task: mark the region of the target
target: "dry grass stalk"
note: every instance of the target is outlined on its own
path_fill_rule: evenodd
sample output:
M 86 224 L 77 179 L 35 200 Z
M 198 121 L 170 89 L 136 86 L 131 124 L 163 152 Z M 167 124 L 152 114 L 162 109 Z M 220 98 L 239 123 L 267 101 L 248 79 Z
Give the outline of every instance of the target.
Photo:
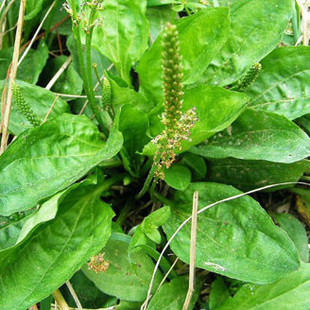
M 19 10 L 19 15 L 18 20 L 15 40 L 14 47 L 10 77 L 8 91 L 7 99 L 5 107 L 3 121 L 2 136 L 0 150 L 0 155 L 5 151 L 7 147 L 8 135 L 8 128 L 11 109 L 12 101 L 12 85 L 15 80 L 17 71 L 17 66 L 19 54 L 23 23 L 24 19 L 24 15 L 26 3 L 26 0 L 21 0 Z
M 72 55 L 70 55 L 60 68 L 49 82 L 46 86 L 45 89 L 50 90 L 52 87 L 67 68 L 71 62 L 72 60 Z
M 83 310 L 83 308 L 79 299 L 73 287 L 70 282 L 71 281 L 67 281 L 66 284 L 75 302 L 77 306 L 77 309 L 79 310 Z
M 195 289 L 195 269 L 196 247 L 197 225 L 198 203 L 198 198 L 199 194 L 196 190 L 193 195 L 192 219 L 191 228 L 191 233 L 190 254 L 189 275 L 189 285 L 185 301 L 183 306 L 183 310 L 187 310 L 189 306 L 191 300 Z
M 59 290 L 58 288 L 57 290 L 53 292 L 53 296 L 55 300 L 57 303 L 59 309 L 62 310 L 70 310 L 70 309 L 66 301 Z

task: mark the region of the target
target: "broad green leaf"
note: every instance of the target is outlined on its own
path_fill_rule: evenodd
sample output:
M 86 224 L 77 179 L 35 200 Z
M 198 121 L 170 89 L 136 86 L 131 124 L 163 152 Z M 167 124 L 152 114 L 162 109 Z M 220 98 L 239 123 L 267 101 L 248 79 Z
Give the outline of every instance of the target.
M 260 285 L 246 284 L 237 292 L 235 296 L 229 299 L 220 307 L 215 310 L 277 310 L 304 310 L 310 308 L 310 299 L 309 295 L 310 285 L 310 264 L 303 264 L 300 270 L 290 273 L 289 275 L 278 281 L 267 285 Z
M 82 79 L 75 69 L 73 64 L 71 62 L 66 69 L 60 76 L 52 87 L 51 90 L 54 92 L 66 94 L 81 95 L 83 88 L 83 83 Z M 44 83 L 48 84 L 48 83 L 54 76 L 69 57 L 62 55 L 64 56 L 59 56 L 49 61 L 45 69 L 42 74 L 43 78 L 42 79 L 42 84 L 44 79 Z
M 298 119 L 297 122 L 306 132 L 309 136 L 310 132 L 310 114 L 308 114 Z
M 207 171 L 205 160 L 200 156 L 189 153 L 185 153 L 182 158 L 180 162 L 180 164 L 187 166 L 191 171 L 192 175 L 195 180 L 202 180 L 205 178 Z
M 240 159 L 253 160 L 263 160 L 281 163 L 292 163 L 304 159 L 310 155 L 310 139 L 298 126 L 283 116 L 269 112 L 257 111 L 250 109 L 246 109 L 227 131 L 220 132 L 203 144 L 198 147 L 193 147 L 191 150 L 192 153 L 211 158 L 223 158 L 232 157 Z
M 65 112 L 69 112 L 69 107 L 66 102 L 61 99 L 56 97 L 56 95 L 49 91 L 43 88 L 21 81 L 16 81 L 18 85 L 21 89 L 22 94 L 26 102 L 41 120 L 43 121 L 54 101 L 57 99 L 49 115 L 48 119 L 54 118 Z M 18 135 L 25 131 L 25 130 L 34 127 L 28 121 L 25 116 L 21 113 L 15 102 L 14 97 L 13 100 L 9 125 L 9 129 L 14 135 Z M 0 81 L 0 92 L 2 92 L 6 81 Z
M 302 223 L 298 221 L 295 217 L 290 214 L 274 214 L 273 216 L 276 221 L 282 229 L 286 231 L 288 235 L 295 244 L 299 252 L 301 260 L 307 263 L 309 260 L 309 255 L 308 240 L 307 233 Z
M 224 303 L 230 296 L 229 290 L 228 289 L 223 278 L 222 277 L 218 277 L 215 281 L 212 282 L 210 294 L 209 303 L 209 307 L 211 310 L 215 309 Z
M 95 125 L 86 116 L 75 116 L 71 114 L 63 114 L 59 118 L 53 119 L 45 123 L 41 126 L 29 130 L 20 135 L 1 156 L 0 167 L 0 214 L 5 215 L 9 215 L 15 212 L 25 210 L 34 206 L 42 200 L 65 188 L 83 176 L 92 168 L 99 164 L 101 161 L 109 159 L 116 155 L 122 146 L 122 134 L 113 129 L 108 140 L 105 145 L 101 140 L 100 135 Z
M 251 86 L 245 89 L 245 93 L 252 97 L 249 106 L 259 110 L 274 112 L 285 116 L 290 119 L 295 119 L 310 112 L 310 88 L 307 82 L 310 78 L 310 71 L 304 65 L 310 61 L 310 48 L 305 46 L 297 47 L 282 47 L 275 50 L 261 61 L 262 69 L 257 79 Z
M 187 167 L 180 164 L 176 164 L 169 168 L 170 169 L 165 169 L 165 174 L 164 179 L 167 184 L 173 188 L 179 190 L 185 190 L 189 185 L 191 181 L 191 173 L 189 169 Z
M 283 230 L 276 226 L 266 212 L 255 200 L 248 196 L 244 196 L 212 207 L 198 216 L 196 258 L 196 267 L 204 269 L 243 281 L 263 284 L 272 282 L 299 268 L 299 257 L 294 244 Z M 186 191 L 177 191 L 171 204 L 171 215 L 168 221 L 164 226 L 164 230 L 169 238 L 183 221 L 191 215 L 192 207 L 193 191 L 199 191 L 199 209 L 217 201 L 242 193 L 231 186 L 214 183 L 192 183 Z M 183 261 L 189 264 L 191 226 L 188 222 L 183 229 L 177 234 L 171 244 L 171 250 Z
M 119 304 L 115 306 L 115 310 L 133 310 L 140 309 L 140 308 L 142 304 L 142 302 L 138 302 L 124 301 L 120 301 L 120 303 Z
M 149 22 L 150 33 L 151 41 L 157 40 L 156 39 L 162 30 L 165 25 L 171 20 L 171 10 L 169 6 L 164 6 L 162 7 L 152 8 L 148 8 L 146 12 L 146 16 Z
M 38 46 L 36 50 L 32 49 L 31 48 L 22 62 L 18 67 L 17 74 L 17 79 L 22 80 L 28 83 L 32 84 L 36 84 L 38 80 L 40 74 L 42 70 L 45 65 L 48 58 L 48 48 L 44 41 L 41 41 Z M 13 47 L 5 49 L 0 50 L 0 80 L 6 79 L 7 71 L 12 60 L 13 48 Z
M 148 34 L 149 30 L 147 20 L 145 16 L 146 8 L 146 0 L 107 0 L 104 4 L 104 9 L 100 14 L 100 16 L 103 20 L 103 25 L 99 27 L 95 27 L 93 36 L 92 45 L 94 47 L 113 62 L 121 76 L 130 85 L 130 77 L 129 73 L 131 68 L 147 48 Z
M 154 267 L 154 263 L 146 253 L 142 251 L 132 253 L 129 261 L 128 248 L 131 238 L 125 235 L 117 233 L 113 233 L 106 246 L 101 251 L 105 253 L 104 257 L 109 263 L 108 269 L 103 273 L 96 274 L 94 271 L 90 270 L 85 265 L 82 269 L 86 276 L 101 290 L 107 294 L 114 296 L 122 300 L 131 301 L 143 301 L 146 297 L 148 287 Z M 153 287 L 155 291 L 160 282 L 162 277 L 158 272 Z
M 182 310 L 185 300 L 188 288 L 188 276 L 184 276 L 175 278 L 171 281 L 169 283 L 165 283 L 150 301 L 148 309 L 151 310 L 163 310 L 161 309 L 170 310 Z M 194 304 L 197 300 L 200 293 L 201 281 L 197 280 L 197 284 L 188 309 L 193 309 Z
M 268 162 L 269 161 L 253 160 L 252 161 L 246 160 L 242 160 L 231 158 L 227 158 L 223 159 L 208 159 L 208 171 L 207 180 L 210 181 L 232 185 L 241 190 L 249 190 L 272 184 L 287 182 L 297 182 L 309 166 L 309 164 L 306 160 L 288 164 Z M 275 188 L 269 190 L 279 190 L 279 186 Z M 288 185 L 284 188 L 293 187 L 293 185 Z
M 231 28 L 227 42 L 221 50 L 213 60 L 211 65 L 206 71 L 204 75 L 204 81 L 212 84 L 221 86 L 231 84 L 240 78 L 253 64 L 257 62 L 273 50 L 281 41 L 282 34 L 286 28 L 292 13 L 292 0 L 270 0 L 266 1 L 256 0 L 238 1 L 234 1 L 230 7 L 231 24 Z
M 196 82 L 201 76 L 208 65 L 220 49 L 227 39 L 229 31 L 229 23 L 228 10 L 225 8 L 209 8 L 201 11 L 189 17 L 183 18 L 176 23 L 179 32 L 180 46 L 180 53 L 182 56 L 182 61 L 184 76 L 183 80 L 185 84 L 190 84 Z M 143 55 L 137 68 L 142 89 L 148 96 L 152 100 L 154 105 L 163 101 L 162 85 L 163 85 L 162 75 L 161 56 L 162 49 L 161 44 L 161 34 L 157 39 L 149 50 Z
M 88 185 L 80 187 L 71 193 L 63 200 L 55 218 L 41 225 L 27 238 L 21 243 L 11 248 L 0 252 L 0 302 L 2 310 L 23 310 L 48 296 L 67 280 L 93 255 L 97 254 L 105 244 L 111 232 L 111 224 L 114 213 L 108 205 L 100 200 L 101 186 Z
M 228 91 L 222 88 L 204 85 L 203 85 L 185 90 L 184 101 L 182 111 L 184 112 L 194 107 L 196 108 L 195 112 L 199 120 L 195 124 L 191 131 L 191 141 L 186 141 L 182 143 L 182 151 L 186 151 L 192 145 L 198 144 L 216 133 L 228 127 L 240 114 L 244 109 L 247 103 L 248 97 L 241 93 Z M 164 111 L 159 105 L 150 116 L 150 132 L 154 137 L 162 132 L 164 128 L 158 116 Z M 144 153 L 148 155 L 153 155 L 156 149 L 156 145 L 151 142 L 144 148 Z

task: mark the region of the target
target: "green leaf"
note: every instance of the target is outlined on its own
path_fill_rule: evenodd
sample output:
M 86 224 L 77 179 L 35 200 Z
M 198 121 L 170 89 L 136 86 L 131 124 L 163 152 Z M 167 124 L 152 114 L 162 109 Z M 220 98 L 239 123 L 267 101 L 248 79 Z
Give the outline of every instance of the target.
M 230 296 L 229 290 L 228 289 L 223 278 L 222 277 L 218 277 L 215 281 L 212 282 L 210 294 L 209 303 L 209 307 L 211 310 L 215 309 L 224 303 Z
M 113 62 L 121 76 L 130 85 L 130 77 L 129 73 L 131 68 L 147 48 L 148 34 L 148 23 L 145 16 L 146 8 L 146 0 L 107 0 L 104 4 L 104 9 L 100 14 L 100 16 L 103 20 L 103 25 L 99 27 L 95 27 L 93 36 L 92 45 L 94 47 Z
M 292 163 L 304 159 L 310 155 L 310 139 L 298 126 L 283 116 L 268 112 L 258 111 L 247 109 L 232 125 L 227 131 L 221 132 L 212 137 L 208 142 L 200 146 L 191 149 L 192 153 L 211 158 L 224 158 L 231 157 L 249 160 L 264 160 L 281 163 Z
M 33 85 L 27 83 L 22 81 L 16 81 L 17 84 L 21 89 L 22 94 L 25 100 L 30 106 L 37 116 L 43 121 L 53 103 L 56 99 L 56 95 L 49 91 L 43 88 Z M 34 127 L 28 121 L 25 116 L 21 113 L 13 98 L 9 125 L 9 129 L 14 135 L 18 135 L 28 129 Z M 65 112 L 69 112 L 69 107 L 66 102 L 59 98 L 58 98 L 54 105 L 54 106 L 49 115 L 48 119 L 51 119 Z M 0 92 L 2 93 L 6 81 L 0 81 Z
M 53 92 L 61 93 L 66 94 L 81 95 L 83 88 L 83 83 L 82 79 L 75 69 L 73 64 L 71 62 L 66 69 L 57 80 L 55 84 L 51 88 Z M 47 85 L 68 58 L 68 56 L 59 56 L 55 58 L 48 62 L 46 69 L 43 71 L 42 76 L 44 77 L 44 81 Z
M 299 252 L 301 260 L 307 263 L 309 260 L 309 255 L 308 240 L 307 233 L 302 223 L 298 221 L 295 217 L 289 214 L 273 214 L 273 216 L 276 221 L 279 225 L 280 227 L 286 231 L 288 235 L 295 244 Z
M 257 110 L 269 111 L 283 115 L 292 120 L 310 112 L 310 106 L 309 102 L 310 96 L 310 87 L 307 82 L 310 77 L 310 71 L 304 65 L 310 61 L 310 48 L 305 46 L 297 47 L 282 47 L 275 50 L 261 61 L 262 69 L 256 81 L 249 87 L 244 90 L 251 98 L 249 105 Z
M 44 2 L 47 6 L 49 2 L 50 1 L 42 0 L 28 0 L 26 3 L 25 13 L 24 20 L 30 20 L 35 17 L 42 11 L 43 6 Z
M 233 298 L 228 299 L 225 304 L 215 310 L 280 310 L 302 310 L 309 309 L 310 305 L 309 291 L 310 287 L 310 264 L 303 264 L 301 269 L 290 274 L 279 281 L 266 285 L 258 286 L 260 285 L 246 284 L 240 289 Z
M 170 310 L 182 310 L 185 300 L 188 288 L 188 276 L 184 276 L 175 278 L 171 281 L 169 283 L 165 283 L 150 301 L 148 309 L 151 310 L 163 310 L 161 309 Z M 195 291 L 193 295 L 188 309 L 192 309 L 199 296 L 200 292 L 201 285 L 201 281 L 197 280 Z
M 29 130 L 20 135 L 1 156 L 0 167 L 0 178 L 2 181 L 0 184 L 0 214 L 9 215 L 15 212 L 25 210 L 34 206 L 42 200 L 65 188 L 83 176 L 92 168 L 99 164 L 101 161 L 109 159 L 116 155 L 122 146 L 122 137 L 121 133 L 113 129 L 106 144 L 102 142 L 98 131 L 95 125 L 85 116 L 75 116 L 71 114 L 64 114 L 57 118 L 45 123 L 41 126 Z
M 190 169 L 195 180 L 202 180 L 205 178 L 207 170 L 206 164 L 204 159 L 200 156 L 189 153 L 185 153 L 182 158 L 180 162 L 180 164 L 187 166 Z
M 173 188 L 179 190 L 185 190 L 189 185 L 191 181 L 191 174 L 190 170 L 186 167 L 182 165 L 178 164 L 176 164 L 169 168 L 170 169 L 165 169 L 165 174 L 164 179 L 167 184 Z
M 109 268 L 103 273 L 97 274 L 85 266 L 82 269 L 86 276 L 101 290 L 107 294 L 114 296 L 122 300 L 131 301 L 143 301 L 146 297 L 148 287 L 154 267 L 154 262 L 142 251 L 132 253 L 129 261 L 128 248 L 131 238 L 125 235 L 117 233 L 113 233 L 107 244 L 103 249 L 105 259 L 109 262 Z M 162 276 L 158 272 L 154 284 L 154 291 L 160 283 Z
M 245 191 L 261 187 L 267 185 L 286 182 L 297 182 L 306 170 L 309 165 L 309 162 L 305 160 L 289 164 L 276 163 L 258 160 L 252 161 L 235 159 L 233 158 L 227 158 L 223 159 L 208 159 L 208 171 L 207 180 L 209 181 L 228 184 Z M 280 188 L 286 188 L 293 187 L 293 185 L 287 185 Z M 269 190 L 279 190 L 280 187 L 276 187 Z
M 185 89 L 184 101 L 182 111 L 184 112 L 194 107 L 196 108 L 195 112 L 199 120 L 195 124 L 191 131 L 191 141 L 186 141 L 182 143 L 182 152 L 186 151 L 192 145 L 198 144 L 216 133 L 228 127 L 240 114 L 244 109 L 247 103 L 248 97 L 241 93 L 228 91 L 222 88 L 204 85 L 193 88 Z M 154 137 L 161 133 L 164 128 L 158 116 L 162 113 L 161 105 L 160 105 L 154 109 L 154 110 L 150 117 L 150 132 Z M 156 150 L 156 145 L 150 142 L 143 151 L 144 154 L 149 155 L 153 155 Z
M 100 200 L 101 187 L 91 185 L 89 186 L 81 186 L 68 194 L 61 204 L 56 217 L 40 226 L 27 238 L 21 243 L 11 248 L 0 252 L 0 276 L 2 280 L 0 284 L 0 302 L 2 310 L 22 310 L 45 298 L 72 276 L 91 256 L 99 252 L 106 242 L 111 232 L 111 224 L 114 213 L 108 205 Z
M 185 84 L 190 84 L 196 82 L 201 76 L 208 65 L 220 49 L 227 39 L 229 31 L 229 23 L 228 10 L 225 8 L 209 8 L 201 11 L 189 17 L 183 18 L 176 23 L 179 32 L 180 46 L 180 53 L 182 56 L 182 61 L 184 76 L 183 80 Z M 137 68 L 142 89 L 152 100 L 154 105 L 163 101 L 162 85 L 163 83 L 162 77 L 161 54 L 162 50 L 161 43 L 161 34 L 157 39 L 149 50 L 143 55 Z
M 45 65 L 48 58 L 48 48 L 44 41 L 40 41 L 37 49 L 30 49 L 26 56 L 22 62 L 18 67 L 17 74 L 17 79 L 22 80 L 28 83 L 32 84 L 36 84 L 38 80 L 40 74 L 42 70 Z M 7 71 L 11 62 L 12 58 L 13 51 L 13 47 L 8 48 L 0 50 L 0 80 L 6 79 Z
M 163 7 L 152 8 L 148 8 L 146 12 L 146 16 L 149 22 L 150 33 L 151 39 L 152 41 L 157 40 L 156 39 L 160 33 L 164 25 L 166 25 L 171 19 L 171 10 L 169 6 L 161 6 Z
M 255 200 L 248 196 L 244 196 L 212 207 L 198 216 L 196 259 L 196 267 L 204 269 L 243 281 L 264 284 L 278 279 L 295 270 L 299 267 L 299 258 L 296 248 L 285 232 L 274 224 L 266 212 Z M 168 221 L 164 226 L 164 230 L 169 238 L 186 218 L 191 217 L 193 194 L 194 190 L 199 192 L 199 209 L 205 206 L 225 198 L 242 193 L 231 186 L 214 183 L 192 183 L 186 191 L 177 191 L 171 204 L 171 215 Z M 188 222 L 183 229 L 177 234 L 171 244 L 171 250 L 183 261 L 189 264 L 191 226 Z
M 127 104 L 121 108 L 119 123 L 119 129 L 122 133 L 124 138 L 124 146 L 126 149 L 130 159 L 132 167 L 134 171 L 138 171 L 141 164 L 145 158 L 137 153 L 141 152 L 144 146 L 149 140 L 146 134 L 148 127 L 148 119 L 147 114 L 141 111 L 133 105 Z
M 144 218 L 143 222 L 137 227 L 133 236 L 130 243 L 129 247 L 130 253 L 136 248 L 141 249 L 141 246 L 148 245 L 150 244 L 150 240 L 157 244 L 161 243 L 161 235 L 158 229 L 161 226 L 167 221 L 170 215 L 170 207 L 163 207 L 159 209 L 151 213 L 151 214 Z
M 221 86 L 230 84 L 238 80 L 254 63 L 258 62 L 275 48 L 281 41 L 282 34 L 286 28 L 292 13 L 292 0 L 271 0 L 267 1 L 255 0 L 239 0 L 232 3 L 230 7 L 231 25 L 231 30 L 229 34 L 229 38 L 224 46 L 213 61 L 211 66 L 207 69 L 204 75 L 204 81 L 212 84 Z

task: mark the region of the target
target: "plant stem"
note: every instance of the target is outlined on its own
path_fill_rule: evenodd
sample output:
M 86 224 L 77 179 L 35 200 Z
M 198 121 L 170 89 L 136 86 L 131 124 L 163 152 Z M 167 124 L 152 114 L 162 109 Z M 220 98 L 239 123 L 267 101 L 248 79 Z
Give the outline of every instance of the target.
M 60 309 L 63 310 L 70 310 L 70 309 L 66 301 L 63 296 L 59 290 L 58 288 L 57 290 L 53 292 L 53 296 L 55 299 L 55 300 L 59 306 Z
M 98 82 L 102 89 L 103 85 L 100 78 L 99 73 L 98 75 L 97 65 L 98 64 L 94 63 L 93 62 L 92 67 L 96 76 Z
M 19 14 L 17 27 L 13 54 L 11 70 L 9 84 L 7 99 L 5 107 L 3 122 L 3 127 L 1 143 L 0 150 L 0 155 L 5 151 L 7 147 L 8 135 L 8 129 L 11 109 L 12 103 L 12 87 L 16 77 L 17 71 L 17 66 L 19 54 L 23 23 L 26 4 L 26 0 L 21 0 L 19 10 Z

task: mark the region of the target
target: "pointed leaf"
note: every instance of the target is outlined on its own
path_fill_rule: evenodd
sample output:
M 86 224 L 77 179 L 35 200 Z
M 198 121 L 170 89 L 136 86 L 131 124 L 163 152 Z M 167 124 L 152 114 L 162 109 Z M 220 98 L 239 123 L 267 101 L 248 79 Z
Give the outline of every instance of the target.
M 238 199 L 229 201 L 212 207 L 198 216 L 196 258 L 196 267 L 212 271 L 229 277 L 248 282 L 259 283 L 269 283 L 299 268 L 299 258 L 296 248 L 285 232 L 274 224 L 266 212 L 255 200 L 247 195 Z M 194 190 L 199 192 L 199 209 L 205 206 L 225 198 L 240 194 L 238 190 L 230 186 L 214 183 L 194 183 L 185 191 L 175 193 L 171 208 L 171 215 L 168 221 L 164 226 L 164 230 L 169 237 L 173 234 L 181 223 L 192 214 L 192 199 Z M 172 251 L 184 262 L 189 263 L 191 227 L 188 222 L 183 229 L 177 234 L 171 244 Z
M 283 116 L 268 112 L 258 111 L 247 109 L 232 125 L 228 130 L 217 134 L 210 139 L 207 143 L 191 149 L 192 153 L 212 158 L 224 158 L 231 157 L 249 160 L 264 160 L 281 163 L 292 163 L 304 159 L 310 155 L 310 138 L 296 125 Z
M 63 114 L 59 118 L 46 122 L 42 126 L 31 129 L 20 135 L 1 156 L 0 167 L 0 214 L 9 215 L 15 212 L 25 210 L 34 206 L 43 199 L 48 197 L 65 188 L 83 176 L 92 168 L 104 160 L 109 159 L 116 155 L 122 146 L 122 135 L 117 131 L 112 131 L 108 140 L 105 145 L 101 140 L 99 132 L 94 124 L 86 116 L 77 116 L 70 114 Z

